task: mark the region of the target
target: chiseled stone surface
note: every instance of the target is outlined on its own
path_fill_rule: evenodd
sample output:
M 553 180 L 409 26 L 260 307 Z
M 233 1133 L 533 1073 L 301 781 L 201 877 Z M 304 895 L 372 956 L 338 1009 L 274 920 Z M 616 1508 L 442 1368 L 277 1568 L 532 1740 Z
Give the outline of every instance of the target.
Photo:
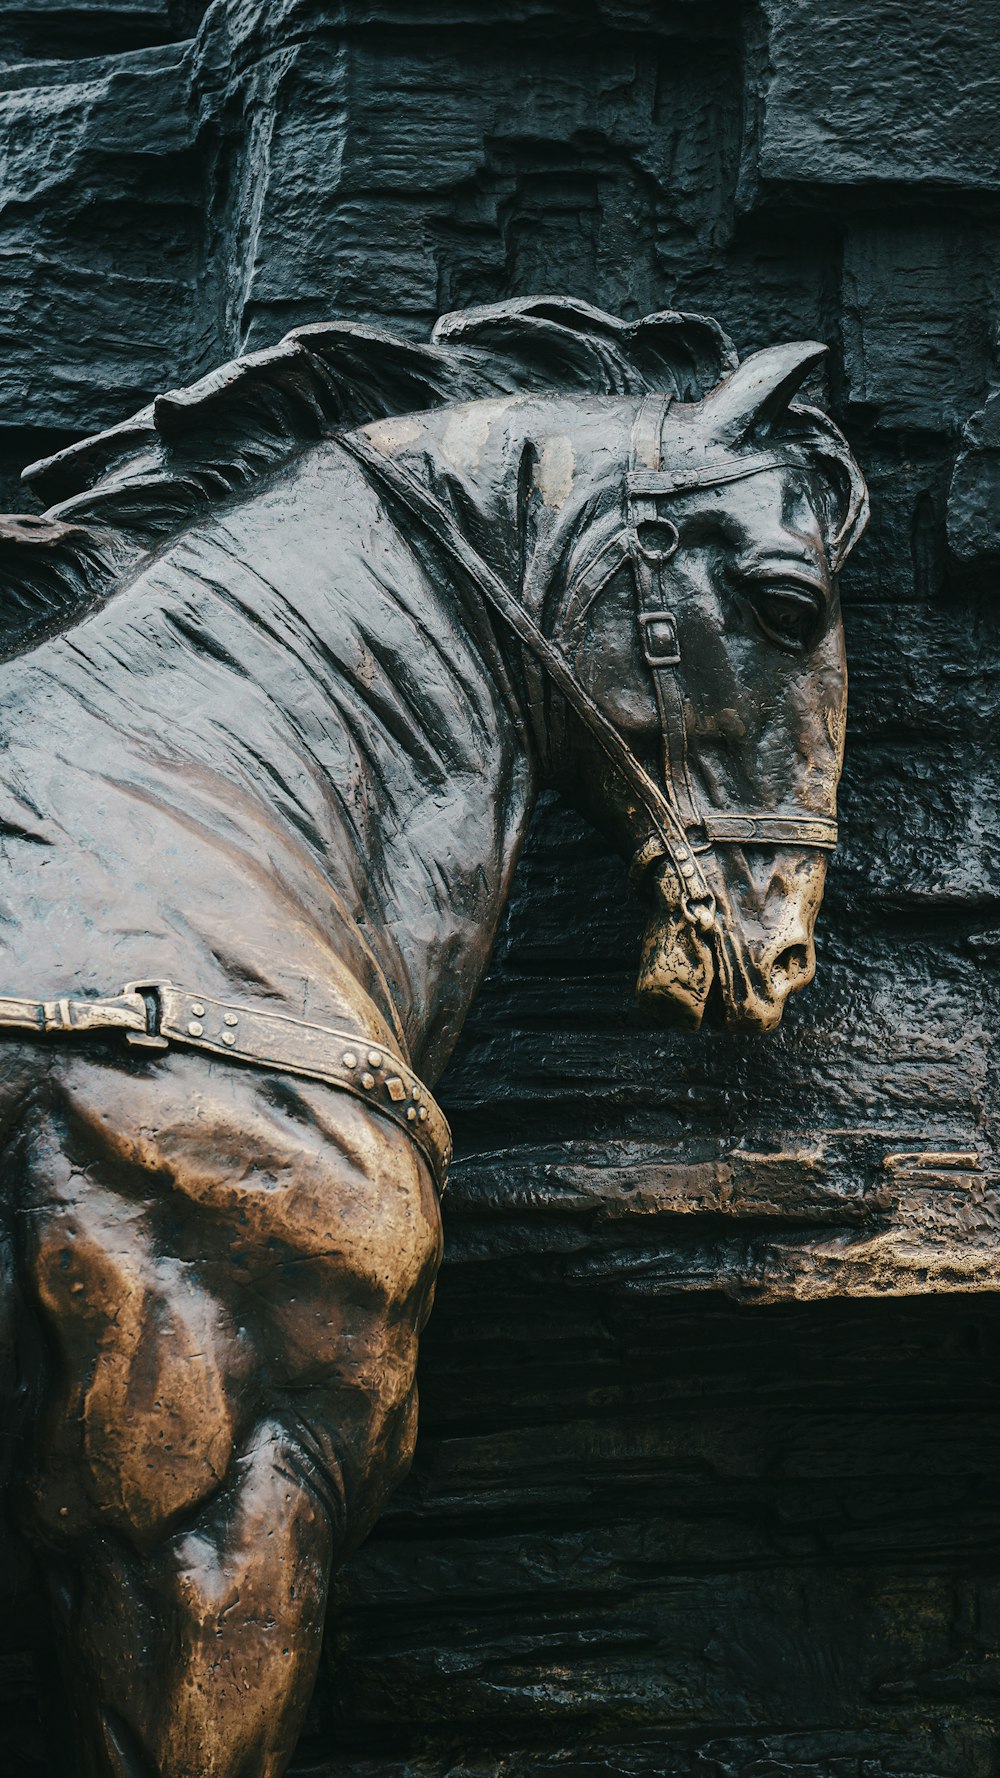
M 1000 399 L 996 393 L 990 395 L 984 406 L 970 417 L 963 431 L 949 491 L 947 522 L 949 544 L 956 558 L 966 567 L 994 569 L 1000 557 Z
M 201 219 L 198 173 L 186 108 L 190 51 L 168 44 L 115 57 L 44 63 L 26 86 L 23 64 L 0 73 L 0 138 L 3 142 L 0 387 L 3 412 L 18 424 L 83 432 L 121 417 L 124 402 L 138 405 L 161 376 L 165 352 L 198 333 L 195 274 Z
M 767 0 L 759 12 L 718 0 L 196 0 L 15 0 L 0 17 L 0 493 L 17 510 L 19 466 L 294 324 L 346 314 L 422 334 L 440 309 L 546 288 L 632 314 L 670 304 L 718 313 L 745 351 L 779 338 L 822 337 L 835 347 L 825 398 L 846 428 L 872 486 L 873 523 L 843 582 L 852 690 L 842 832 L 821 921 L 819 977 L 770 1039 L 674 1036 L 637 1027 L 630 1006 L 639 923 L 620 864 L 565 810 L 543 808 L 521 866 L 496 961 L 443 1089 L 461 1155 L 447 1205 L 448 1256 L 423 1361 L 421 1442 L 412 1479 L 342 1581 L 299 1778 L 994 1778 L 999 1640 L 997 1051 L 1000 876 L 996 734 L 1000 710 L 998 330 L 1000 25 L 983 4 Z M 57 1778 L 44 1762 L 24 1643 L 33 1582 L 9 1570 L 0 1677 L 9 1778 Z
M 758 45 L 756 97 L 760 112 L 758 173 L 761 178 L 822 187 L 873 182 L 947 191 L 996 192 L 1000 181 L 1000 72 L 996 58 L 996 21 L 990 9 L 972 0 L 954 0 L 946 9 L 935 2 L 914 7 L 905 0 L 869 0 L 862 10 L 847 4 L 824 5 L 821 0 L 763 0 L 765 41 Z
M 843 352 L 850 404 L 870 410 L 882 427 L 950 436 L 958 431 L 981 396 L 985 371 L 991 361 L 1000 313 L 1000 261 L 996 236 L 977 222 L 946 219 L 914 223 L 877 213 L 851 227 L 844 239 L 843 292 Z
M 959 1316 L 947 1299 L 818 1304 L 762 1311 L 583 1290 L 570 1297 L 512 1267 L 496 1281 L 486 1311 L 479 1281 L 458 1267 L 447 1275 L 428 1347 L 422 1443 L 411 1480 L 341 1583 L 325 1704 L 341 1738 L 337 1757 L 299 1769 L 328 1778 L 533 1778 L 558 1771 L 584 1778 L 952 1778 L 988 1772 L 995 1756 L 996 1572 L 982 1552 L 996 1545 L 996 1300 L 983 1299 Z

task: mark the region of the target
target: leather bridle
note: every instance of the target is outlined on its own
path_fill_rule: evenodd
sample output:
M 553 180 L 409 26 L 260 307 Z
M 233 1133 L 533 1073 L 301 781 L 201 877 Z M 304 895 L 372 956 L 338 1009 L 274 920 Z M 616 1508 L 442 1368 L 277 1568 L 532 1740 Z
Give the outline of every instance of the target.
M 469 579 L 491 609 L 518 638 L 568 703 L 626 785 L 636 813 L 645 817 L 650 831 L 632 856 L 632 876 L 644 876 L 649 866 L 666 857 L 681 884 L 680 910 L 685 921 L 702 933 L 714 933 L 719 944 L 734 939 L 721 929 L 716 898 L 702 866 L 701 856 L 723 844 L 798 845 L 830 851 L 837 843 L 836 821 L 818 815 L 778 815 L 765 811 L 713 811 L 700 806 L 688 764 L 687 731 L 678 672 L 682 655 L 677 619 L 667 602 L 667 567 L 678 546 L 677 528 L 664 520 L 657 502 L 668 496 L 744 478 L 774 468 L 802 469 L 802 464 L 784 455 L 760 452 L 749 458 L 716 456 L 701 465 L 671 472 L 662 468 L 662 431 L 671 397 L 657 394 L 642 399 L 633 424 L 622 530 L 607 540 L 570 590 L 571 599 L 586 578 L 591 599 L 627 559 L 634 575 L 641 649 L 653 683 L 661 730 L 663 784 L 658 784 L 571 669 L 564 655 L 467 539 L 439 499 L 402 464 L 379 449 L 363 430 L 340 435 L 339 443 L 362 464 L 374 482 L 395 497 Z M 649 523 L 674 534 L 667 547 L 649 547 L 642 534 Z

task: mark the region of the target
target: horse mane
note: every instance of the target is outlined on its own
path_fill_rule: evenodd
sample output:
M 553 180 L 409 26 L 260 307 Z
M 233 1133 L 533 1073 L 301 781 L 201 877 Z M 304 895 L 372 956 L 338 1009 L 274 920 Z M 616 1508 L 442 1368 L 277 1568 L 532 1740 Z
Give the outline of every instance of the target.
M 733 344 L 714 320 L 667 310 L 629 324 L 583 302 L 554 297 L 523 299 L 446 314 L 427 343 L 414 342 L 359 323 L 338 322 L 297 327 L 276 346 L 235 359 L 188 386 L 162 394 L 130 418 L 27 467 L 21 478 L 47 508 L 45 515 L 0 517 L 0 611 L 5 653 L 16 652 L 74 621 L 108 597 L 118 580 L 210 506 L 245 495 L 255 481 L 322 439 L 373 420 L 491 395 L 575 388 L 587 393 L 630 394 L 661 387 L 683 400 L 697 400 L 737 365 Z
M 253 483 L 320 440 L 370 421 L 487 396 L 552 390 L 628 396 L 659 390 L 685 402 L 699 401 L 738 366 L 732 341 L 713 318 L 667 310 L 628 323 L 573 298 L 534 297 L 453 312 L 439 320 L 428 343 L 409 341 L 360 323 L 338 322 L 297 327 L 275 347 L 236 358 L 187 387 L 163 393 L 130 418 L 27 467 L 21 479 L 48 507 L 43 516 L 0 517 L 0 609 L 5 653 L 17 652 L 73 622 L 107 598 L 117 582 L 208 507 L 245 495 Z

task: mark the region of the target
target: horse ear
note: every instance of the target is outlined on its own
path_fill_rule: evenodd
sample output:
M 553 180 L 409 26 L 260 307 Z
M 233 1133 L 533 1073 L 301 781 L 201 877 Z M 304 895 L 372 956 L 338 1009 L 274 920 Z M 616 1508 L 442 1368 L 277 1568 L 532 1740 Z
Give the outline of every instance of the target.
M 772 346 L 752 354 L 715 390 L 706 397 L 702 405 L 703 419 L 713 440 L 734 447 L 743 442 L 754 426 L 770 424 L 782 413 L 807 375 L 825 357 L 827 346 L 815 341 Z

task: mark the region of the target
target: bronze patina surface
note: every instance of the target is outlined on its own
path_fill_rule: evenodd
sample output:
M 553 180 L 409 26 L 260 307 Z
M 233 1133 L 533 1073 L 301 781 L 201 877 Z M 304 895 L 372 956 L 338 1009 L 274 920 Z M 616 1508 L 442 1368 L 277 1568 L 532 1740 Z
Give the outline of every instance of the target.
M 835 828 L 847 689 L 835 574 L 866 520 L 865 486 L 843 439 L 826 416 L 792 399 L 823 349 L 782 345 L 738 361 L 716 323 L 670 312 L 627 325 L 581 303 L 537 298 L 447 317 L 425 348 L 350 326 L 310 327 L 34 468 L 32 482 L 53 503 L 43 522 L 7 521 L 2 546 L 14 617 L 0 683 L 3 794 L 0 1093 L 12 1299 L 26 1382 L 17 1406 L 29 1456 L 13 1479 L 18 1524 L 47 1577 L 90 1778 L 276 1778 L 286 1767 L 312 1686 L 331 1567 L 366 1534 L 413 1453 L 417 1338 L 429 1312 L 441 1247 L 438 1197 L 449 1139 L 431 1095 L 484 971 L 532 805 L 543 786 L 558 787 L 614 836 L 650 909 L 637 992 L 650 1011 L 694 1025 L 714 1013 L 749 1030 L 770 1030 L 814 970 L 813 933 Z

